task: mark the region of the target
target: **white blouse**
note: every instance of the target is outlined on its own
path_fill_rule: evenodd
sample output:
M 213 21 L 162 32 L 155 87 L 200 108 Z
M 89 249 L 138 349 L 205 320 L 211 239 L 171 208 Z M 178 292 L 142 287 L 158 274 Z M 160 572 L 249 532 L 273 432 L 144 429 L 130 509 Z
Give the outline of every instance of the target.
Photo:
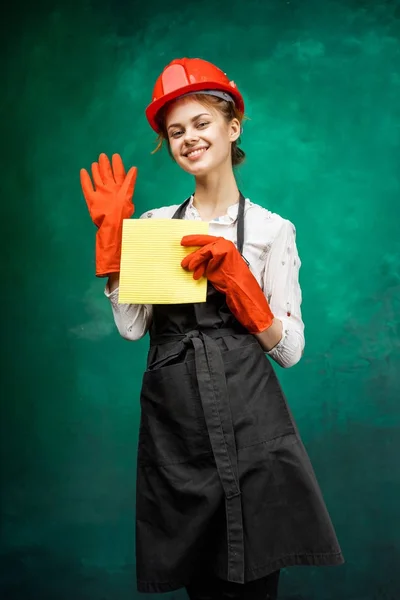
M 302 296 L 299 281 L 299 271 L 301 264 L 296 245 L 296 230 L 291 222 L 246 199 L 245 206 L 245 238 L 243 252 L 251 270 L 261 287 L 269 303 L 271 310 L 275 317 L 281 320 L 283 325 L 283 334 L 279 343 L 267 353 L 276 363 L 285 368 L 295 365 L 301 359 L 304 349 L 304 324 L 302 320 L 301 309 Z M 146 334 L 150 326 L 152 317 L 152 305 L 118 304 L 118 288 L 110 292 L 107 285 L 104 293 L 110 300 L 115 323 L 121 336 L 128 340 L 139 340 Z M 222 236 L 236 243 L 236 225 L 239 203 L 229 207 L 226 214 L 209 222 L 209 235 Z M 172 218 L 179 205 L 173 205 L 152 210 L 143 214 L 140 218 Z M 193 196 L 186 209 L 184 219 L 201 220 L 199 213 L 193 205 Z

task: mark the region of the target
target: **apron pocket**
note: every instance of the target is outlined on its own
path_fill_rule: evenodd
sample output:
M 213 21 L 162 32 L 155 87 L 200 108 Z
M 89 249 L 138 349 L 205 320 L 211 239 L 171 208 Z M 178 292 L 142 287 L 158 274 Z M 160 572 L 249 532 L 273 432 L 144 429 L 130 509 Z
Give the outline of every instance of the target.
M 144 373 L 141 397 L 141 422 L 139 440 L 139 462 L 154 464 L 170 464 L 188 462 L 203 454 L 211 452 L 211 448 L 197 384 L 194 360 L 182 363 L 163 367 L 159 369 L 149 370 Z
M 273 368 L 257 341 L 237 350 L 227 353 L 227 359 L 225 363 L 226 378 L 232 416 L 235 432 L 237 447 L 241 448 L 295 433 L 295 426 L 283 392 Z

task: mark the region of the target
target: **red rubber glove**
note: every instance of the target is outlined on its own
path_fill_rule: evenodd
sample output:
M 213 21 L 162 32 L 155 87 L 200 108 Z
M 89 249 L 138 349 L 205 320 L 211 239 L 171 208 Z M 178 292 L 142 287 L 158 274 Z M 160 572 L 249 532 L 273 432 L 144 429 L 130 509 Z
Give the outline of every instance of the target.
M 99 161 L 92 164 L 92 173 L 94 188 L 88 172 L 82 168 L 80 172 L 80 179 L 83 192 L 93 223 L 99 228 L 96 234 L 96 276 L 101 277 L 120 271 L 122 232 L 122 224 L 123 220 L 131 217 L 134 212 L 134 205 L 132 201 L 137 175 L 137 167 L 132 167 L 126 175 L 122 160 L 119 154 L 113 154 L 112 159 L 112 167 L 107 156 L 103 152 L 99 157 Z
M 200 248 L 186 256 L 181 263 L 183 268 L 194 272 L 193 276 L 196 280 L 205 275 L 217 290 L 225 294 L 227 304 L 232 313 L 243 326 L 252 334 L 261 333 L 272 325 L 274 317 L 267 301 L 261 288 L 234 244 L 225 238 L 206 235 L 190 235 L 182 237 L 181 244 L 185 246 L 200 246 Z

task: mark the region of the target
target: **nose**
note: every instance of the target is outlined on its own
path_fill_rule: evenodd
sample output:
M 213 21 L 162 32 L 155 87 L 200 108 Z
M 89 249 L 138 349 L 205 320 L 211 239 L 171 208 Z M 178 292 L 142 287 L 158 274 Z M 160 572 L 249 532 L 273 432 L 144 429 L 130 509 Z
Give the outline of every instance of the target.
M 197 142 L 199 138 L 197 131 L 193 128 L 187 128 L 185 132 L 184 139 L 185 143 L 189 144 L 190 145 Z

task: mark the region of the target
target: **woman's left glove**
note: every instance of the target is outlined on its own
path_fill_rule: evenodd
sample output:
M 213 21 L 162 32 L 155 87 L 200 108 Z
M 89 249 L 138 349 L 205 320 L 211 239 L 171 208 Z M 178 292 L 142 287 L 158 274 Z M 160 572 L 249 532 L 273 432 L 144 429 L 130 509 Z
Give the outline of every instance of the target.
M 193 272 L 193 276 L 196 280 L 204 276 L 212 283 L 217 290 L 225 294 L 227 304 L 232 313 L 243 326 L 252 334 L 261 333 L 272 325 L 274 317 L 262 290 L 252 273 L 234 244 L 225 238 L 206 235 L 189 235 L 182 238 L 181 245 L 186 246 L 200 246 L 200 248 L 186 256 L 181 263 L 182 267 Z

